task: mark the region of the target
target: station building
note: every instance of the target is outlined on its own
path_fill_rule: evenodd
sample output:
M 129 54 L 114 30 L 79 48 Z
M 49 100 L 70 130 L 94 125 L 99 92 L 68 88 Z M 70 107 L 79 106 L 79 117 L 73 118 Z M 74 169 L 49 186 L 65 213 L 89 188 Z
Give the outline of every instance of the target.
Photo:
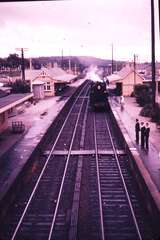
M 107 78 L 111 87 L 115 87 L 118 94 L 119 95 L 127 96 L 131 96 L 132 93 L 136 84 L 142 84 L 144 80 L 144 78 L 136 71 L 135 71 L 133 67 L 129 66 L 129 64 L 128 64 L 119 71 L 118 72 L 108 76 Z
M 8 128 L 8 118 L 12 116 L 16 115 L 25 110 L 25 103 L 33 102 L 34 99 L 42 99 L 46 97 L 55 96 L 57 88 L 61 88 L 65 85 L 70 83 L 75 80 L 77 76 L 70 73 L 67 73 L 56 65 L 52 68 L 52 67 L 47 68 L 43 67 L 39 70 L 35 70 L 31 69 L 25 70 L 25 77 L 26 81 L 30 84 L 31 91 L 30 93 L 18 94 L 10 94 L 10 88 L 2 87 L 0 87 L 0 134 Z
M 55 63 L 54 67 L 48 67 L 50 68 L 42 67 L 43 68 L 37 70 L 35 69 L 29 69 L 25 70 L 25 78 L 28 83 L 30 86 L 31 92 L 33 92 L 35 98 L 38 99 L 42 99 L 45 97 L 55 96 L 56 94 L 57 89 L 60 90 L 66 85 L 70 83 L 75 80 L 77 76 L 69 73 L 66 73 L 63 69 L 59 68 Z

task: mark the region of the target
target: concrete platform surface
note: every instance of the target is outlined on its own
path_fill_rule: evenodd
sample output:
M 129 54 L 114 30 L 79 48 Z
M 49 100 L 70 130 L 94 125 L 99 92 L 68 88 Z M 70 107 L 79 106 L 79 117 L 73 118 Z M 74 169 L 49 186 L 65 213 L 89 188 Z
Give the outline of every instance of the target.
M 150 118 L 140 116 L 140 110 L 142 109 L 136 102 L 135 98 L 129 97 L 125 97 L 125 101 L 124 110 L 121 110 L 119 102 L 117 98 L 115 97 L 111 97 L 110 99 L 112 110 L 116 111 L 116 112 L 121 120 L 134 146 L 139 153 L 142 160 L 151 177 L 151 178 L 157 187 L 157 188 L 160 192 L 160 129 L 157 129 L 155 122 L 151 122 Z M 140 122 L 144 121 L 144 123 L 148 122 L 150 127 L 149 148 L 149 150 L 141 149 L 141 146 L 136 144 L 135 137 L 135 122 L 136 118 L 138 118 Z

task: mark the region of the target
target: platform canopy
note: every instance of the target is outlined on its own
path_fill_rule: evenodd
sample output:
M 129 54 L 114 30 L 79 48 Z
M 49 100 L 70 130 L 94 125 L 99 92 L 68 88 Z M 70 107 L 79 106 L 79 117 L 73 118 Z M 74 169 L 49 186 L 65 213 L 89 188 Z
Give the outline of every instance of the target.
M 11 94 L 7 96 L 0 98 L 0 113 L 2 113 L 22 103 L 26 101 L 27 101 L 33 97 L 33 93 L 24 93 L 22 94 Z
M 65 74 L 63 75 L 57 76 L 56 78 L 56 82 L 62 81 L 63 82 L 69 83 L 77 77 L 78 76 L 76 76 L 72 74 Z

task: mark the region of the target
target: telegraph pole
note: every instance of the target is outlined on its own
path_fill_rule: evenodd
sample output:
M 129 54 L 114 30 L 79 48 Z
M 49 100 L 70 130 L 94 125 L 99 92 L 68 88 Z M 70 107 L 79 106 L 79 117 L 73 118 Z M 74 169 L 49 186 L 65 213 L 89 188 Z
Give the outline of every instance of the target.
M 63 70 L 63 48 L 62 50 L 61 54 L 62 52 L 61 61 L 61 67 Z
M 159 35 L 160 33 L 160 0 L 158 0 L 158 11 L 159 23 Z
M 16 48 L 16 50 L 21 51 L 21 65 L 22 77 L 22 81 L 25 81 L 25 70 L 24 57 L 24 50 L 29 50 L 26 48 Z
M 24 59 L 24 52 L 22 47 L 21 50 L 21 55 L 22 63 L 21 61 L 22 71 L 22 81 L 25 81 L 25 72 Z
M 134 53 L 134 88 L 136 84 L 136 55 Z
M 111 74 L 112 72 L 112 75 L 114 71 L 113 68 L 113 42 L 112 44 L 112 66 L 111 64 L 112 68 Z
M 154 0 L 151 0 L 151 51 L 152 65 L 151 63 L 152 67 L 152 103 L 154 109 L 155 106 L 155 104 L 156 100 L 155 102 L 156 92 L 156 88 L 155 73 L 155 30 L 154 15 Z

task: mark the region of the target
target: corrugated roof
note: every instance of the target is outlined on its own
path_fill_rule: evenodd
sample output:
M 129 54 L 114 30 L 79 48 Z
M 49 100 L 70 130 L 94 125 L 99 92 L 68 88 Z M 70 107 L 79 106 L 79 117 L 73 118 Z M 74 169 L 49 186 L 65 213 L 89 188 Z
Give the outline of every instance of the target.
M 127 76 L 132 72 L 134 71 L 133 67 L 131 67 L 128 65 L 127 65 L 121 69 L 117 74 L 123 79 Z
M 26 80 L 31 80 L 29 79 L 33 80 L 38 77 L 42 75 L 42 76 L 45 75 L 50 77 L 54 79 L 58 76 L 64 75 L 67 73 L 62 69 L 58 67 L 50 68 L 41 67 L 43 68 L 36 70 L 38 69 L 29 69 L 25 70 L 25 76 Z
M 73 79 L 77 77 L 76 76 L 72 74 L 67 73 L 62 69 L 58 67 L 51 68 L 47 68 L 43 67 L 41 69 L 37 70 L 32 70 L 34 69 L 30 70 L 30 69 L 25 70 L 25 76 L 26 80 L 33 80 L 40 76 L 47 76 L 55 80 L 56 81 L 61 81 L 68 82 Z
M 61 76 L 66 74 L 66 72 L 62 69 L 58 67 L 55 67 L 47 70 L 49 70 L 49 73 L 51 73 L 51 76 L 58 77 L 56 76 Z
M 41 70 L 39 69 L 26 69 L 25 72 L 25 79 L 28 80 L 33 80 L 37 77 L 40 76 L 41 72 Z
M 134 72 L 134 68 L 131 66 L 127 65 L 124 67 L 119 71 L 115 74 L 113 74 L 109 76 L 107 76 L 108 80 L 111 82 L 122 80 L 127 77 L 130 73 Z M 143 79 L 144 79 L 141 75 L 136 72 L 136 76 L 137 75 Z

